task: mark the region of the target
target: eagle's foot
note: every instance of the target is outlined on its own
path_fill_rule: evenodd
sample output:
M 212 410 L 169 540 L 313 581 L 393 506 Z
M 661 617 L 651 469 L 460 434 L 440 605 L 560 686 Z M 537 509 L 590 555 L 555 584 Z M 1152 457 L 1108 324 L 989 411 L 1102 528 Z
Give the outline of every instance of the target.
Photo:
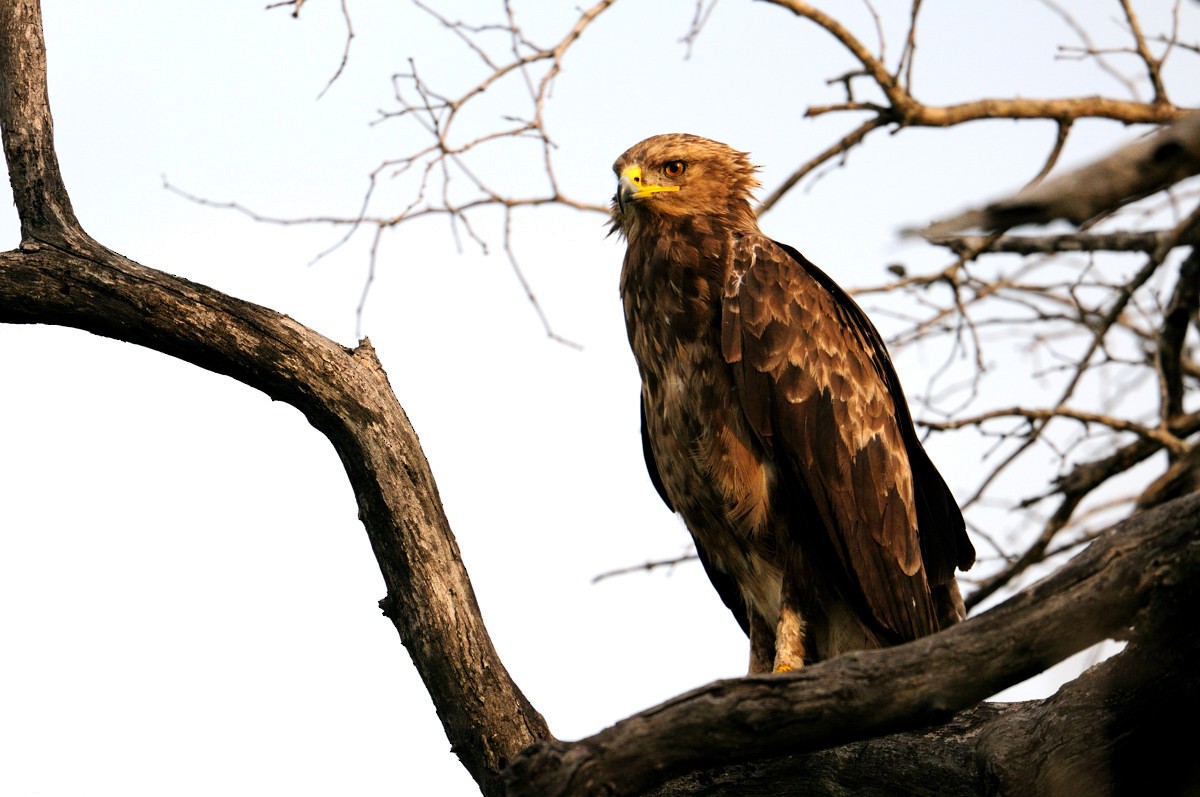
M 804 666 L 805 647 L 804 642 L 804 624 L 798 611 L 786 601 L 781 608 L 778 622 L 775 631 L 775 651 L 773 672 L 788 672 L 800 669 Z
M 749 619 L 750 653 L 749 675 L 789 672 L 801 669 L 805 664 L 804 623 L 798 611 L 785 603 L 775 625 L 756 613 L 751 613 Z

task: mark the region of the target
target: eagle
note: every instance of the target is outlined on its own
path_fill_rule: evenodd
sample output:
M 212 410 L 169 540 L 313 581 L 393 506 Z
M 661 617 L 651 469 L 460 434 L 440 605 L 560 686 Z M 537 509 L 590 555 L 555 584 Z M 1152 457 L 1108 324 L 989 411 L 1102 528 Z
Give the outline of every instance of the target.
M 709 579 L 750 640 L 750 673 L 785 672 L 850 651 L 894 645 L 936 632 L 963 619 L 966 612 L 954 571 L 970 569 L 975 557 L 959 506 L 920 442 L 894 366 L 880 334 L 858 304 L 833 280 L 796 250 L 761 233 L 752 203 L 757 171 L 746 153 L 694 134 L 664 134 L 645 139 L 616 158 L 611 230 L 626 241 L 620 288 L 628 337 L 641 376 L 641 428 L 644 456 L 651 480 L 667 506 L 682 516 Z

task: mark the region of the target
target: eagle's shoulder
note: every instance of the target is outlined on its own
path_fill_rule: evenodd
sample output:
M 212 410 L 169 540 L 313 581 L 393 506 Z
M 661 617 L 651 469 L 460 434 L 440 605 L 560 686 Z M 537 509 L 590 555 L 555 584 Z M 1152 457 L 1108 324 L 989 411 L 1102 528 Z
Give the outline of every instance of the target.
M 824 392 L 849 410 L 871 410 L 867 415 L 849 420 L 867 426 L 864 431 L 875 435 L 902 406 L 903 395 L 883 339 L 862 309 L 836 282 L 796 250 L 757 232 L 733 236 L 722 304 L 722 353 L 744 380 L 743 398 L 762 403 L 762 390 L 772 390 L 772 401 L 797 404 Z M 756 432 L 768 438 L 773 434 L 766 407 L 747 408 Z

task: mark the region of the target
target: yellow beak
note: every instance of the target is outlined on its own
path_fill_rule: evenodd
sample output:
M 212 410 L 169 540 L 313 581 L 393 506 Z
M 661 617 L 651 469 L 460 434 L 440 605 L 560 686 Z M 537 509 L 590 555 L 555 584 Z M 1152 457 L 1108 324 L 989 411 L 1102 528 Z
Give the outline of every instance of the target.
M 678 191 L 680 186 L 671 186 L 647 184 L 643 179 L 642 168 L 636 164 L 626 168 L 620 175 L 617 193 L 618 206 L 623 211 L 626 204 L 632 201 L 643 199 L 657 193 Z

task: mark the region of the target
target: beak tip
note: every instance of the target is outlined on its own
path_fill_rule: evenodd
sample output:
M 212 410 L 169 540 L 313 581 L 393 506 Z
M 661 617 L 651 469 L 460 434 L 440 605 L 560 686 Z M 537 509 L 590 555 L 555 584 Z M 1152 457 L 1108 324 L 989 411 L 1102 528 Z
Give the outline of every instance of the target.
M 619 211 L 623 213 L 626 209 L 636 197 L 639 187 L 627 175 L 622 175 L 619 181 L 615 197 Z

